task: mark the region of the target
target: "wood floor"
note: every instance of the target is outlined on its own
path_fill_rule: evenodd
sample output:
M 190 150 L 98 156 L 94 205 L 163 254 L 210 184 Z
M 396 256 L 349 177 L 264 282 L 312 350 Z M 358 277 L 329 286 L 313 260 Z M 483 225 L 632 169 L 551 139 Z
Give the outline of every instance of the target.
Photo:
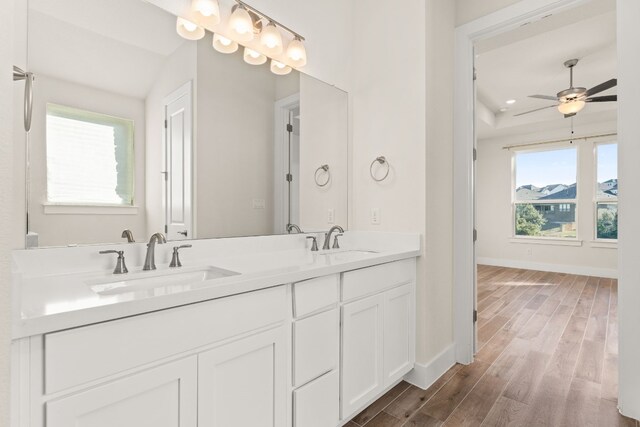
M 468 366 L 456 365 L 426 391 L 402 382 L 354 418 L 346 427 L 447 426 L 591 426 L 608 427 L 621 426 L 640 427 L 640 423 L 619 415 L 617 408 L 617 280 L 484 266 L 478 268 L 478 333 L 479 349 L 474 363 Z

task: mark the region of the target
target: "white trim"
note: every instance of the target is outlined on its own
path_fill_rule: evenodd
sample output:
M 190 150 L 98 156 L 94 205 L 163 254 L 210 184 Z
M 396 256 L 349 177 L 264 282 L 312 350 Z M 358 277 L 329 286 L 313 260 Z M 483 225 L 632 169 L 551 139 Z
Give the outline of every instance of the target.
M 521 244 L 549 245 L 556 246 L 569 246 L 580 247 L 583 245 L 583 241 L 581 240 L 567 238 L 563 239 L 559 238 L 542 238 L 519 236 L 510 238 L 510 243 Z
M 300 92 L 276 101 L 274 105 L 274 200 L 273 204 L 274 208 L 274 234 L 286 234 L 285 223 L 285 203 L 288 203 L 286 192 L 286 186 L 281 174 L 285 169 L 286 159 L 288 155 L 282 143 L 287 136 L 286 125 L 289 119 L 288 115 L 290 110 L 294 107 L 300 105 Z
M 608 241 L 604 239 L 599 239 L 601 240 L 594 240 L 590 241 L 590 247 L 595 248 L 616 249 L 618 248 L 618 244 L 617 240 L 612 240 Z
M 593 0 L 521 0 L 512 5 L 456 28 L 455 33 L 454 100 L 453 192 L 454 196 L 454 218 L 453 257 L 456 261 L 453 289 L 454 301 L 454 336 L 457 361 L 464 364 L 472 363 L 475 336 L 474 332 L 473 311 L 475 306 L 474 287 L 475 262 L 473 237 L 474 219 L 474 204 L 473 151 L 475 139 L 474 92 L 473 76 L 474 68 L 474 42 L 517 28 L 522 25 L 579 5 L 585 4 Z
M 116 205 L 81 205 L 71 204 L 49 203 L 43 203 L 44 214 L 56 214 L 73 215 L 137 215 L 139 210 L 138 206 Z
M 618 271 L 615 269 L 559 264 L 541 263 L 517 260 L 505 259 L 499 259 L 479 257 L 477 260 L 478 264 L 501 267 L 521 269 L 579 275 L 596 277 L 613 278 L 618 278 Z
M 429 362 L 425 364 L 414 363 L 414 369 L 407 374 L 404 378 L 404 380 L 415 386 L 425 390 L 438 380 L 443 375 L 456 363 L 455 350 L 455 344 L 451 344 Z

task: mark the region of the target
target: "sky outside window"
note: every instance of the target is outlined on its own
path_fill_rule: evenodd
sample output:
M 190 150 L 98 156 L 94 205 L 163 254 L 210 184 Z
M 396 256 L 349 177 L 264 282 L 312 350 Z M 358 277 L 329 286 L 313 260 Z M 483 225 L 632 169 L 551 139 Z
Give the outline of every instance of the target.
M 544 187 L 548 185 L 557 184 L 571 185 L 576 183 L 577 171 L 577 151 L 574 147 L 567 149 L 563 149 L 539 152 L 524 152 L 516 154 L 516 188 L 526 185 L 533 185 L 537 187 Z
M 617 144 L 604 144 L 602 145 L 598 145 L 597 150 L 597 179 L 599 183 L 602 183 L 612 179 L 617 179 Z

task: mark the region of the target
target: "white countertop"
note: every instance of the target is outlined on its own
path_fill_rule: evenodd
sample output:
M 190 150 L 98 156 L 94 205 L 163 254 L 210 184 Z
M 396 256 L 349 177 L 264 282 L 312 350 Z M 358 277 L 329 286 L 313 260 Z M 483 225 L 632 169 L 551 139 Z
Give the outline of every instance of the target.
M 413 257 L 420 256 L 420 237 L 414 234 L 347 232 L 343 238 L 342 249 L 325 252 L 311 252 L 306 246 L 305 235 L 252 237 L 246 238 L 200 240 L 190 241 L 194 248 L 181 251 L 181 258 L 185 271 L 195 267 L 214 267 L 235 272 L 240 274 L 204 281 L 199 281 L 172 286 L 161 286 L 109 295 L 95 293 L 89 284 L 114 278 L 112 271 L 116 257 L 94 256 L 106 245 L 18 251 L 14 251 L 14 304 L 13 339 L 51 332 L 252 291 Z M 126 260 L 130 273 L 115 278 L 126 280 L 132 273 L 139 277 L 143 274 L 159 275 L 162 271 L 173 272 L 178 270 L 168 268 L 168 254 L 174 242 L 157 246 L 157 271 L 138 273 L 140 261 L 146 245 L 108 245 L 109 249 L 124 250 L 132 256 Z M 349 253 L 353 250 L 375 251 L 371 253 Z

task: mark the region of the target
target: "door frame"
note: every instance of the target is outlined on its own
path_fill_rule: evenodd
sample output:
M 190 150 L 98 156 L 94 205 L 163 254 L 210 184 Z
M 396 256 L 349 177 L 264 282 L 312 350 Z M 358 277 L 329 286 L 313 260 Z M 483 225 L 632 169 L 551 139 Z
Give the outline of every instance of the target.
M 189 165 L 190 169 L 188 173 L 190 180 L 188 193 L 190 198 L 190 204 L 191 208 L 190 217 L 190 234 L 188 240 L 197 238 L 196 215 L 197 208 L 196 203 L 195 160 L 195 121 L 193 91 L 193 79 L 181 85 L 162 100 L 163 120 L 167 121 L 167 106 L 182 97 L 186 95 L 189 99 L 188 123 L 190 124 L 189 158 Z M 162 205 L 164 217 L 164 232 L 167 233 L 168 223 L 168 174 L 169 170 L 168 159 L 167 128 L 164 124 L 162 127 L 162 171 L 164 178 L 162 182 Z
M 287 189 L 283 177 L 286 168 L 288 152 L 285 148 L 288 136 L 286 128 L 289 117 L 289 112 L 295 107 L 300 107 L 300 92 L 276 101 L 274 105 L 274 192 L 274 233 L 279 234 L 286 234 L 286 228 L 285 224 L 286 214 L 286 203 L 288 203 Z
M 475 226 L 474 183 L 475 111 L 474 70 L 474 42 L 517 28 L 526 23 L 538 20 L 552 13 L 557 13 L 595 0 L 520 0 L 519 2 L 456 28 L 455 32 L 454 93 L 453 189 L 454 199 L 453 255 L 455 260 L 453 293 L 454 307 L 454 336 L 456 361 L 463 364 L 473 363 L 475 339 L 474 311 L 475 307 L 475 259 L 473 234 Z

